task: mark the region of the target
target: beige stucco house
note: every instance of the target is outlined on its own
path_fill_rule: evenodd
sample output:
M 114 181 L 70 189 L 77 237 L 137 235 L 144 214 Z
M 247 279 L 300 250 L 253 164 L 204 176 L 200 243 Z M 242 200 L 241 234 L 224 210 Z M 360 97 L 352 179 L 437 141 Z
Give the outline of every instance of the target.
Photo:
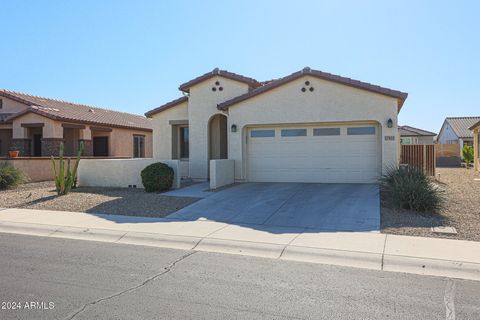
M 66 156 L 76 155 L 80 142 L 83 142 L 85 147 L 84 156 L 141 158 L 146 157 L 152 157 L 152 130 L 151 121 L 143 116 L 126 113 L 41 97 L 5 90 L 0 90 L 0 157 L 6 157 L 10 149 L 14 148 L 20 151 L 20 157 L 48 157 L 52 155 L 58 155 L 60 143 L 64 143 Z
M 153 141 L 154 157 L 158 159 L 181 159 L 181 175 L 196 180 L 207 180 L 212 175 L 209 160 L 228 159 L 232 162 L 232 174 L 236 182 L 315 182 L 338 183 L 363 183 L 376 182 L 381 173 L 399 162 L 399 137 L 397 123 L 397 115 L 407 97 L 406 93 L 315 70 L 306 68 L 282 78 L 263 82 L 226 71 L 216 69 L 179 86 L 184 96 L 147 112 L 146 116 L 153 119 L 154 136 Z
M 474 157 L 474 168 L 476 171 L 480 171 L 480 120 L 473 125 L 469 128 L 472 132 L 473 139 Z

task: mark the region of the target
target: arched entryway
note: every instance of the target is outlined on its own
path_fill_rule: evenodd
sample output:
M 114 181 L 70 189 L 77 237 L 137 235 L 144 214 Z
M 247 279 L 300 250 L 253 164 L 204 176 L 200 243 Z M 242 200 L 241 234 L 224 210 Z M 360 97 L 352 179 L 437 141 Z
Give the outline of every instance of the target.
M 222 159 L 228 159 L 227 131 L 227 117 L 222 114 L 216 114 L 210 118 L 208 129 L 209 131 L 209 137 L 208 139 L 209 145 L 208 149 L 209 153 L 209 160 Z

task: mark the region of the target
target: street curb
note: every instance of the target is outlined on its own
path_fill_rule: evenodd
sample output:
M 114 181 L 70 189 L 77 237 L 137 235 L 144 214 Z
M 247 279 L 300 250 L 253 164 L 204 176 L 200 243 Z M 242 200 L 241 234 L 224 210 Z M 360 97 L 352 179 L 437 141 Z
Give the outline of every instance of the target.
M 447 260 L 401 256 L 391 255 L 385 254 L 383 261 L 383 270 L 385 271 L 410 273 L 435 276 L 450 277 L 480 281 L 480 264 L 476 263 Z
M 215 252 L 222 253 L 244 255 L 276 259 L 279 258 L 286 245 L 263 243 L 232 240 L 228 240 L 208 238 L 203 238 L 194 250 L 201 251 Z
M 116 242 L 127 233 L 124 231 L 119 231 L 99 229 L 89 228 L 67 227 L 58 227 L 56 231 L 50 235 L 50 237 L 59 238 L 63 238 L 80 240 L 84 240 L 104 242 Z
M 168 248 L 186 250 L 192 250 L 202 239 L 198 237 L 181 236 L 171 235 L 157 234 L 137 232 L 127 232 L 124 236 L 115 243 L 123 244 L 140 245 L 147 246 Z
M 166 248 L 232 254 L 302 262 L 343 266 L 383 271 L 408 273 L 433 276 L 448 277 L 480 281 L 480 263 L 408 256 L 387 254 L 383 252 L 365 252 L 322 248 L 318 248 L 290 245 L 199 237 L 182 236 L 162 234 L 73 227 L 58 226 L 15 222 L 0 222 L 0 232 L 36 236 L 82 240 Z
M 44 225 L 34 224 L 23 223 L 9 222 L 0 222 L 0 232 L 7 233 L 20 234 L 36 236 L 45 236 L 47 237 L 54 233 L 59 227 L 57 226 Z
M 369 269 L 378 270 L 382 270 L 382 253 L 374 253 L 350 251 L 345 250 L 329 249 L 294 246 L 291 245 L 286 247 L 280 259 L 282 260 L 286 260 L 326 264 Z

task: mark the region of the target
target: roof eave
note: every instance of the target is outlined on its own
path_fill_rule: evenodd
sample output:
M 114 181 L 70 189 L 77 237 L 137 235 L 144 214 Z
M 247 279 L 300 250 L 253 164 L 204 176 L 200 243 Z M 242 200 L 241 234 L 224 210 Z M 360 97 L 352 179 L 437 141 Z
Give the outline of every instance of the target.
M 247 84 L 249 87 L 256 88 L 262 85 L 257 81 L 255 79 L 232 73 L 225 70 L 220 70 L 219 68 L 215 68 L 215 69 L 200 76 L 184 83 L 180 85 L 178 89 L 183 92 L 189 93 L 191 87 L 197 84 L 212 78 L 213 77 L 218 76 L 222 77 Z
M 169 102 L 163 105 L 146 112 L 145 113 L 144 115 L 148 118 L 150 118 L 154 115 L 169 109 L 177 106 L 183 103 L 188 101 L 188 96 L 185 96 Z
M 472 131 L 478 127 L 480 127 L 480 121 L 479 121 L 470 127 L 468 129 Z
M 5 123 L 10 123 L 15 119 L 24 115 L 28 113 L 34 113 L 39 115 L 50 119 L 56 121 L 62 121 L 72 123 L 78 123 L 85 124 L 102 126 L 116 128 L 130 129 L 142 131 L 148 131 L 150 132 L 154 130 L 152 128 L 148 128 L 135 126 L 131 126 L 117 125 L 99 122 L 89 121 L 85 120 L 71 119 L 66 117 L 58 116 L 53 115 L 42 111 L 41 110 L 29 108 L 13 115 L 5 119 Z
M 2 90 L 0 90 L 0 96 L 2 96 L 21 103 L 29 106 L 32 105 L 32 102 L 21 98 L 14 95 L 10 94 L 9 93 Z
M 22 116 L 28 113 L 34 113 L 45 117 L 53 120 L 57 120 L 59 118 L 58 117 L 48 113 L 44 112 L 40 111 L 42 110 L 31 108 L 33 107 L 30 107 L 26 109 L 14 114 L 6 119 L 5 121 L 13 121 L 13 120 Z
M 311 69 L 307 67 L 302 70 L 298 71 L 280 79 L 272 81 L 265 85 L 257 88 L 254 91 L 248 92 L 242 95 L 226 101 L 217 105 L 217 108 L 224 111 L 233 105 L 254 97 L 281 86 L 304 76 L 312 76 L 329 81 L 338 83 L 359 89 L 368 91 L 397 99 L 398 112 L 399 112 L 408 96 L 408 93 L 402 92 L 368 84 L 360 81 L 329 74 L 319 71 Z M 367 87 L 371 85 L 371 89 Z M 375 88 L 379 88 L 376 91 Z

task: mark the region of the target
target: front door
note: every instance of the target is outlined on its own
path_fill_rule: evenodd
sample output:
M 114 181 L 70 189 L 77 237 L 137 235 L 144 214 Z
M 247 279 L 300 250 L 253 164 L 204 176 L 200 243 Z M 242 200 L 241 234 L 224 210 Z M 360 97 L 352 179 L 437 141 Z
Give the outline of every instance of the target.
M 93 140 L 93 155 L 96 157 L 107 157 L 108 155 L 108 137 L 94 137 Z
M 34 157 L 38 157 L 42 156 L 41 147 L 41 143 L 42 135 L 40 134 L 34 134 L 33 137 L 33 155 Z

